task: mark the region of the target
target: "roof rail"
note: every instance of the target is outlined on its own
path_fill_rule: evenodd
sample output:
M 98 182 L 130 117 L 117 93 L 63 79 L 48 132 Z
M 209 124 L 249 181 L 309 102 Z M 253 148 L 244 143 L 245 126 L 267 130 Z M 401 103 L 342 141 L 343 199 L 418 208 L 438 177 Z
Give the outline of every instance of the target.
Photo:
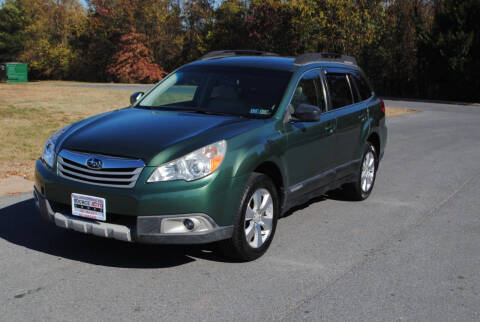
M 321 53 L 311 53 L 303 54 L 297 57 L 296 58 L 294 64 L 300 65 L 304 65 L 309 63 L 320 62 L 336 62 L 348 64 L 353 65 L 357 65 L 357 61 L 354 57 L 343 55 L 336 53 L 325 52 Z
M 279 56 L 279 55 L 275 53 L 253 50 L 221 50 L 219 51 L 213 51 L 206 54 L 199 59 L 202 60 L 218 58 L 226 57 L 239 56 Z

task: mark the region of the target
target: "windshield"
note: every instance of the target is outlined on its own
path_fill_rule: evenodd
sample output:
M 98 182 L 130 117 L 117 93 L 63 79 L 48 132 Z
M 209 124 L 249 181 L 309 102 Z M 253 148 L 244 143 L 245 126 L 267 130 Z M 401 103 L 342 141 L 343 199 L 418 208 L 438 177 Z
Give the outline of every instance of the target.
M 216 68 L 211 67 L 195 68 L 193 66 L 184 68 L 172 74 L 142 99 L 136 107 L 176 110 L 182 110 L 192 112 L 251 117 L 270 117 L 278 107 L 291 76 L 290 72 L 252 68 Z

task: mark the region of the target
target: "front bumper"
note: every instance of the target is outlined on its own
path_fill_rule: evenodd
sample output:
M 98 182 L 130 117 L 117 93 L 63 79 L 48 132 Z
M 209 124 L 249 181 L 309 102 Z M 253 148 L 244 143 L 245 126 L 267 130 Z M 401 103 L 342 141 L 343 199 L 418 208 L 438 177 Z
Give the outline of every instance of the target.
M 128 242 L 135 242 L 155 244 L 203 244 L 231 238 L 233 231 L 233 226 L 227 226 L 219 227 L 209 216 L 202 214 L 193 214 L 197 216 L 200 215 L 209 220 L 213 228 L 205 232 L 172 233 L 168 234 L 164 234 L 160 233 L 160 227 L 163 219 L 175 217 L 179 215 L 169 216 L 141 216 L 135 217 L 135 221 L 129 224 L 120 224 L 96 221 L 73 216 L 69 213 L 54 212 L 48 200 L 34 186 L 34 197 L 36 206 L 43 218 L 54 223 L 59 227 L 74 230 L 82 233 L 91 234 L 102 237 L 115 239 Z M 188 214 L 180 216 L 190 216 Z
M 75 181 L 57 175 L 56 168 L 50 170 L 40 159 L 36 161 L 35 182 L 35 187 L 49 202 L 54 212 L 71 214 L 71 194 L 74 193 L 104 198 L 107 204 L 107 220 L 116 217 L 121 224 L 134 222 L 137 217 L 171 216 L 181 214 L 207 214 L 219 227 L 234 225 L 235 210 L 239 208 L 243 192 L 248 175 L 231 178 L 228 174 L 228 167 L 215 172 L 208 176 L 198 180 L 187 182 L 182 180 L 157 183 L 145 183 L 155 167 L 145 167 L 141 173 L 136 185 L 130 189 L 99 186 Z

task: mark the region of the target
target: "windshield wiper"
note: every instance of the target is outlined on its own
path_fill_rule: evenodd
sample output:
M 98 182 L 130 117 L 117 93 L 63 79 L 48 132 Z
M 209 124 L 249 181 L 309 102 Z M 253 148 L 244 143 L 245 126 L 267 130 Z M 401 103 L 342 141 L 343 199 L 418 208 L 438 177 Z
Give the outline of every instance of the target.
M 134 106 L 134 108 L 144 109 L 151 110 L 159 110 L 159 108 L 155 106 L 151 106 L 137 105 L 138 106 Z
M 216 112 L 205 110 L 180 110 L 182 111 L 192 113 L 202 114 L 211 115 L 229 116 L 236 117 L 245 117 L 241 115 L 232 114 L 221 112 Z
M 227 113 L 221 112 L 215 112 L 206 110 L 188 109 L 180 108 L 165 106 L 145 106 L 139 105 L 134 107 L 152 110 L 164 110 L 182 112 L 201 114 L 208 115 L 214 115 L 227 116 L 244 118 L 247 116 Z

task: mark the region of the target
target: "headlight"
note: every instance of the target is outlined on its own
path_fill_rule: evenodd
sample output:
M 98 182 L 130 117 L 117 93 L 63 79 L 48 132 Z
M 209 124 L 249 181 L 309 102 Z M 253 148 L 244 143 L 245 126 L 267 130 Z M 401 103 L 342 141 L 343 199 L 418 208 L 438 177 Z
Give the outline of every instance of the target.
M 45 144 L 42 156 L 43 161 L 47 164 L 50 168 L 53 167 L 54 160 L 55 156 L 55 146 L 53 142 L 52 142 L 49 138 Z
M 204 147 L 173 161 L 164 164 L 156 168 L 147 181 L 149 183 L 154 182 L 179 180 L 192 181 L 206 176 L 212 173 L 219 167 L 223 160 L 226 152 L 227 141 L 223 140 Z
M 61 135 L 71 127 L 71 125 L 69 125 L 57 131 L 49 137 L 45 144 L 42 156 L 43 161 L 51 168 L 52 168 L 54 163 L 55 157 L 55 145 L 58 138 Z

